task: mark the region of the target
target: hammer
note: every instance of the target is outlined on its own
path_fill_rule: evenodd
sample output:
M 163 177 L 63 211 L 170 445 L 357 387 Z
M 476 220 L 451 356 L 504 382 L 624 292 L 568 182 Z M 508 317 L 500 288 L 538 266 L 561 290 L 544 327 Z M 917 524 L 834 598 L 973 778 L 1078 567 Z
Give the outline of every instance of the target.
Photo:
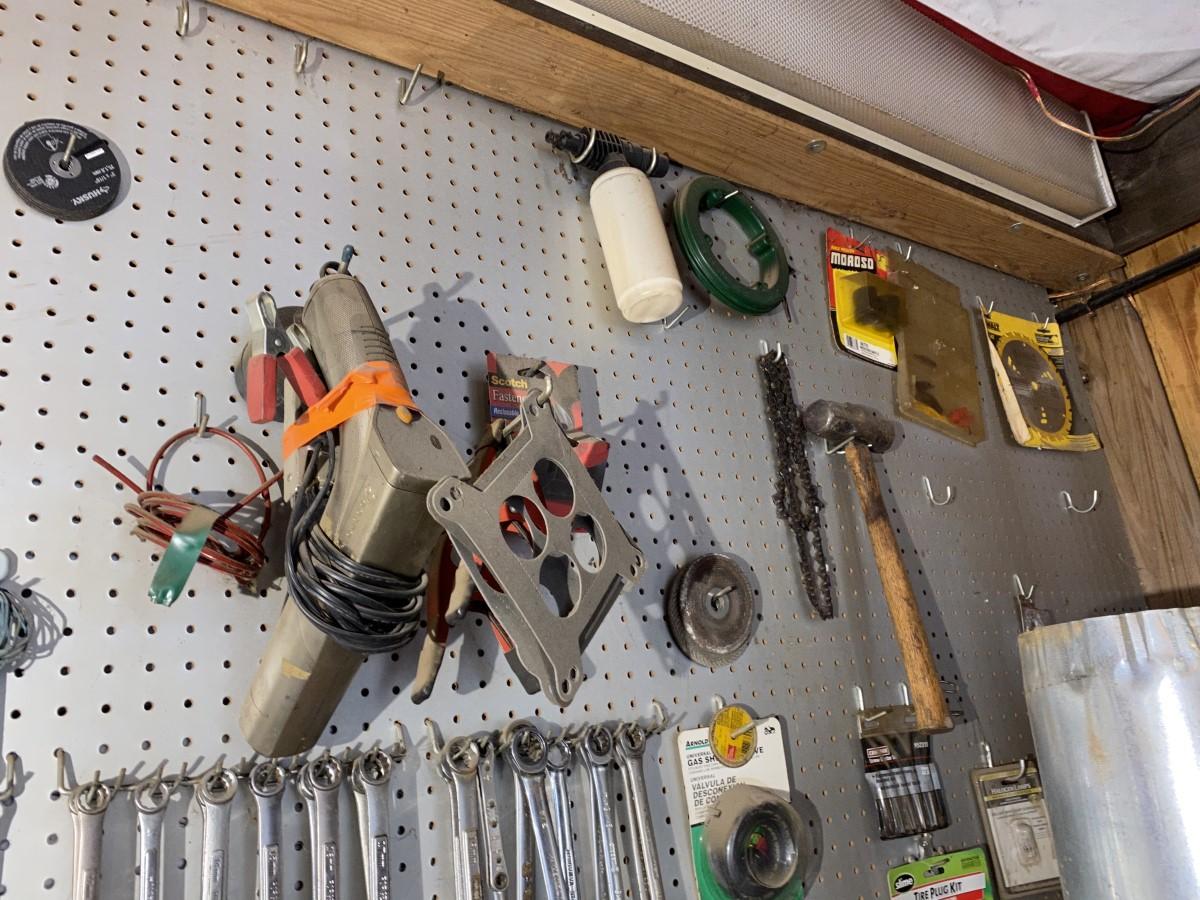
M 891 527 L 870 452 L 883 453 L 892 446 L 896 435 L 893 423 L 860 405 L 821 400 L 809 405 L 803 415 L 804 426 L 813 435 L 824 438 L 830 445 L 844 444 L 846 457 L 862 507 L 893 628 L 913 700 L 917 730 L 929 733 L 951 730 L 952 722 L 915 597 L 894 532 Z

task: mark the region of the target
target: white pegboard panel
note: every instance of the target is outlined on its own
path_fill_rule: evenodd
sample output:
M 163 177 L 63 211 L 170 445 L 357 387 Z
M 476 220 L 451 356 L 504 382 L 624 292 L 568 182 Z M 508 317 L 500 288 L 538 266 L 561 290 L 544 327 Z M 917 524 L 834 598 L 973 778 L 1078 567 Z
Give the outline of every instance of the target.
M 446 790 L 429 761 L 420 718 L 432 715 L 447 734 L 489 730 L 528 715 L 548 725 L 645 716 L 656 697 L 685 728 L 705 721 L 714 692 L 785 720 L 795 787 L 819 834 L 811 896 L 817 900 L 883 896 L 885 872 L 909 847 L 879 842 L 854 738 L 852 686 L 862 685 L 871 703 L 894 700 L 901 669 L 861 517 L 842 459 L 813 453 L 835 573 L 838 618 L 819 622 L 798 589 L 790 540 L 771 503 L 773 463 L 754 362 L 760 338 L 786 345 L 801 403 L 823 395 L 893 410 L 893 375 L 835 352 L 823 303 L 822 242 L 830 217 L 756 193 L 787 246 L 797 275 L 789 298 L 794 318 L 747 319 L 710 306 L 689 286 L 690 312 L 675 328 L 629 326 L 616 311 L 587 207 L 587 184 L 547 150 L 542 137 L 552 123 L 423 78 L 407 108 L 396 103 L 403 70 L 314 42 L 305 74 L 293 73 L 294 35 L 193 0 L 190 36 L 175 36 L 175 6 L 163 0 L 0 0 L 0 66 L 6 90 L 0 135 L 35 117 L 65 116 L 101 131 L 122 151 L 133 181 L 114 209 L 90 223 L 60 223 L 29 210 L 0 186 L 0 478 L 5 508 L 0 543 L 17 553 L 16 582 L 40 617 L 46 637 L 33 663 L 0 681 L 0 745 L 23 759 L 18 799 L 0 811 L 0 885 L 20 900 L 68 897 L 72 838 L 65 803 L 54 799 L 53 748 L 66 746 L 80 775 L 244 755 L 236 714 L 283 597 L 278 577 L 258 596 L 245 596 L 214 572 L 197 570 L 184 597 L 168 610 L 147 602 L 151 549 L 130 537 L 125 492 L 89 460 L 93 452 L 138 471 L 165 437 L 192 422 L 193 391 L 206 392 L 213 423 L 231 426 L 277 457 L 279 430 L 249 425 L 231 383 L 249 297 L 265 287 L 283 304 L 301 303 L 321 264 L 352 242 L 360 251 L 354 267 L 381 308 L 416 396 L 464 450 L 476 440 L 486 413 L 482 380 L 485 349 L 569 360 L 594 369 L 600 430 L 613 444 L 605 496 L 648 558 L 648 574 L 618 601 L 584 656 L 587 681 L 565 711 L 519 689 L 481 619 L 470 619 L 454 642 L 433 698 L 418 708 L 407 699 L 417 648 L 368 661 L 333 718 L 325 742 L 334 748 L 390 738 L 393 718 L 420 740 L 396 777 L 394 857 L 403 897 L 452 896 Z M 1037 585 L 1036 601 L 1066 618 L 1139 608 L 1141 597 L 1103 456 L 1041 453 L 1015 447 L 1002 422 L 977 340 L 988 439 L 975 449 L 906 423 L 901 444 L 877 462 L 944 675 L 960 685 L 969 721 L 935 742 L 954 824 L 937 843 L 961 847 L 981 841 L 966 776 L 986 735 L 999 762 L 1033 750 L 1020 681 L 1011 575 Z M 762 599 L 757 639 L 737 664 L 715 672 L 692 665 L 674 648 L 662 618 L 662 593 L 674 568 L 694 554 L 728 551 L 744 562 Z M 691 897 L 682 792 L 670 736 L 653 741 L 647 774 L 668 894 Z M 1046 312 L 1041 289 L 917 246 L 912 258 L 1007 312 Z M 170 459 L 164 480 L 174 490 L 247 490 L 254 476 L 221 445 L 197 440 Z M 168 895 L 196 897 L 197 815 L 180 795 L 168 820 Z M 132 895 L 132 813 L 123 799 L 108 813 L 104 899 Z M 289 794 L 287 898 L 309 896 L 305 817 L 300 799 Z M 236 818 L 234 869 L 245 897 L 253 864 L 247 807 Z M 1059 490 L 1102 497 L 1094 514 L 1067 514 L 1057 503 Z M 936 509 L 925 499 L 921 477 L 956 491 L 952 504 Z M 664 204 L 693 173 L 675 170 L 656 187 Z

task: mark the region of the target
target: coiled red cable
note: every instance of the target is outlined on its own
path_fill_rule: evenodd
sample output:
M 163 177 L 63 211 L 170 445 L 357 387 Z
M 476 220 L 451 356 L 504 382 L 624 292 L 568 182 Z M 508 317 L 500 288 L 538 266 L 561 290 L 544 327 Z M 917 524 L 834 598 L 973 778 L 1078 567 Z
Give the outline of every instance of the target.
M 173 447 L 194 437 L 215 436 L 230 442 L 249 459 L 259 480 L 259 487 L 244 496 L 215 520 L 199 557 L 200 563 L 231 576 L 243 586 L 253 585 L 267 558 L 263 543 L 271 522 L 270 488 L 282 477 L 282 471 L 268 478 L 255 450 L 235 434 L 221 428 L 202 426 L 181 431 L 169 438 L 158 450 L 148 466 L 144 488 L 96 453 L 91 459 L 137 494 L 136 501 L 123 506 L 135 521 L 134 535 L 164 548 L 168 546 L 176 529 L 190 511 L 203 506 L 181 495 L 155 489 L 157 468 Z M 232 521 L 232 517 L 254 499 L 262 496 L 263 509 L 256 535 Z

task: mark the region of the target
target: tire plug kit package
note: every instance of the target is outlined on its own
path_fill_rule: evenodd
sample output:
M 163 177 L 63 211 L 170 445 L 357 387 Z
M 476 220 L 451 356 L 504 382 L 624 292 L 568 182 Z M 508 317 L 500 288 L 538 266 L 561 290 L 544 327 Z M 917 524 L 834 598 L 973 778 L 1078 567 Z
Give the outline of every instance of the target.
M 878 814 L 881 839 L 888 840 L 922 834 L 948 827 L 949 822 L 940 774 L 931 754 L 930 735 L 910 730 L 915 714 L 910 706 L 896 706 L 863 711 L 859 716 L 861 744 L 864 758 L 864 771 Z
M 888 873 L 889 900 L 995 900 L 985 853 L 980 847 L 917 861 L 890 869 Z
M 1023 897 L 1055 889 L 1059 886 L 1059 869 L 1036 761 L 1023 761 L 1007 765 L 972 770 L 970 779 L 996 869 L 997 888 L 1000 900 Z

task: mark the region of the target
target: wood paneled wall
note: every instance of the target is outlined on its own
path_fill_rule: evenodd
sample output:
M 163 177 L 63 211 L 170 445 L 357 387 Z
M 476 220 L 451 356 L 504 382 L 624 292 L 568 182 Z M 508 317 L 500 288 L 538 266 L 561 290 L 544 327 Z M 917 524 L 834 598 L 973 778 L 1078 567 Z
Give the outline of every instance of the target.
M 1116 303 L 1070 324 L 1068 329 L 1086 375 L 1094 413 L 1102 437 L 1148 603 L 1153 607 L 1200 606 L 1200 399 L 1200 270 L 1193 269 L 1147 290 L 1132 300 Z M 1129 256 L 1126 274 L 1137 274 L 1200 243 L 1200 226 L 1193 227 Z

